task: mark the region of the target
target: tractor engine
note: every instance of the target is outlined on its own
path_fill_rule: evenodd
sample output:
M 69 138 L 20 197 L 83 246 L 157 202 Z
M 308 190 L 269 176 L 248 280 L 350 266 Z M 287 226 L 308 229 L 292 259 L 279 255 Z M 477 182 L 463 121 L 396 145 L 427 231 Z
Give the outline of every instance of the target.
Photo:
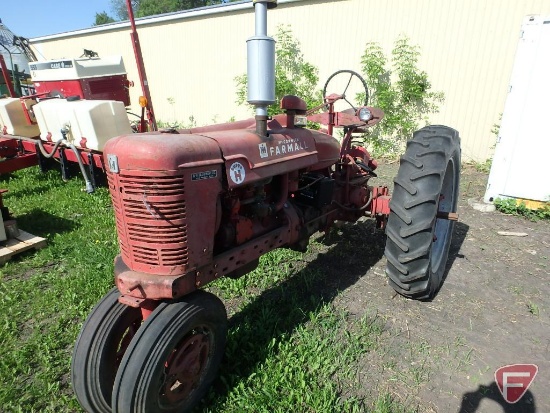
M 268 122 L 269 134 L 263 138 L 254 131 L 255 121 L 251 120 L 188 130 L 120 136 L 109 141 L 105 147 L 108 181 L 114 208 L 121 254 L 116 261 L 116 281 L 123 298 L 138 306 L 141 300 L 179 297 L 221 276 L 238 277 L 254 269 L 260 256 L 273 249 L 284 246 L 304 251 L 312 233 L 328 227 L 336 219 L 356 219 L 365 212 L 359 209 L 369 199 L 369 188 L 365 185 L 371 175 L 368 154 L 359 150 L 335 168 L 341 158 L 339 141 L 325 133 L 294 126 L 294 105 L 288 103 L 287 114 L 278 116 Z M 354 212 L 347 212 L 344 204 L 351 205 Z

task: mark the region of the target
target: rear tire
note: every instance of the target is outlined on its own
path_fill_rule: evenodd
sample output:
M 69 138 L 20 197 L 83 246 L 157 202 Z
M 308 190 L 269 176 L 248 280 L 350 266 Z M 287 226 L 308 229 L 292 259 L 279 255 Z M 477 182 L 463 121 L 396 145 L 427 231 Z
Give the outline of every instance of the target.
M 112 403 L 113 413 L 178 413 L 189 412 L 205 395 L 216 376 L 218 368 L 224 354 L 227 329 L 227 317 L 224 305 L 215 295 L 199 290 L 185 297 L 181 301 L 169 303 L 162 302 L 146 320 L 132 341 L 124 356 L 118 371 L 114 386 Z
M 391 286 L 400 294 L 409 298 L 424 300 L 433 298 L 442 285 L 454 225 L 453 221 L 437 218 L 437 212 L 456 212 L 460 177 L 460 139 L 457 131 L 445 126 L 429 126 L 415 132 L 412 140 L 408 142 L 406 152 L 401 158 L 399 171 L 395 179 L 394 193 L 390 202 L 390 212 L 386 229 L 387 239 L 385 253 L 387 260 L 386 272 Z

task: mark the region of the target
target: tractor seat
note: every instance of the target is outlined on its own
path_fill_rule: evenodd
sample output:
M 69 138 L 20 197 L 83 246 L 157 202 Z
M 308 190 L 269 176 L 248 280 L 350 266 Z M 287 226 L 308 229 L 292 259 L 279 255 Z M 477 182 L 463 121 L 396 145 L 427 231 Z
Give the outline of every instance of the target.
M 307 111 L 307 106 L 306 102 L 302 99 L 296 96 L 292 95 L 285 95 L 281 100 L 280 104 L 280 108 L 288 112 L 292 111 L 297 114 L 305 114 Z

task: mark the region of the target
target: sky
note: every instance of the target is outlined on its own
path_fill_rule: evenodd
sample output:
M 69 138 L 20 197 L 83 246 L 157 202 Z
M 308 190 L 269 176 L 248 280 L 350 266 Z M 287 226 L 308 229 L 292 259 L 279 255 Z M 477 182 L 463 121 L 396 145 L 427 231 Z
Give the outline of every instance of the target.
M 95 20 L 95 13 L 105 11 L 112 16 L 110 8 L 110 0 L 23 0 L 23 6 L 14 0 L 2 0 L 2 3 L 7 4 L 0 7 L 0 18 L 6 27 L 12 31 L 15 35 L 30 38 L 59 33 L 91 27 Z

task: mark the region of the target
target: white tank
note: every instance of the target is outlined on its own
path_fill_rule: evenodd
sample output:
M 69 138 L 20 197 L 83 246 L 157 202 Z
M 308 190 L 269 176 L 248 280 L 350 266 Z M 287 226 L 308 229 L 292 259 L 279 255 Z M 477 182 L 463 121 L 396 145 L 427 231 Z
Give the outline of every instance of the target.
M 47 135 L 50 135 L 53 142 L 63 138 L 60 131 L 63 127 L 63 123 L 69 123 L 69 118 L 63 114 L 63 109 L 66 104 L 66 101 L 61 99 L 52 99 L 50 100 L 44 100 L 40 102 L 33 107 L 34 112 L 40 131 L 40 138 L 43 140 L 49 140 Z
M 3 133 L 5 126 L 6 134 L 27 137 L 35 137 L 39 135 L 39 130 L 38 125 L 34 124 L 29 125 L 22 106 L 20 99 L 16 98 L 2 98 L 0 101 L 0 133 Z M 26 103 L 27 107 L 30 107 L 37 102 L 32 100 L 27 100 Z
M 39 127 L 41 139 L 48 140 L 48 135 L 53 142 L 63 138 L 62 129 L 66 130 L 66 139 L 78 147 L 102 151 L 107 140 L 120 135 L 132 133 L 132 129 L 123 103 L 118 101 L 102 100 L 82 100 L 68 101 L 64 99 L 53 99 L 43 101 L 34 106 L 34 110 Z

